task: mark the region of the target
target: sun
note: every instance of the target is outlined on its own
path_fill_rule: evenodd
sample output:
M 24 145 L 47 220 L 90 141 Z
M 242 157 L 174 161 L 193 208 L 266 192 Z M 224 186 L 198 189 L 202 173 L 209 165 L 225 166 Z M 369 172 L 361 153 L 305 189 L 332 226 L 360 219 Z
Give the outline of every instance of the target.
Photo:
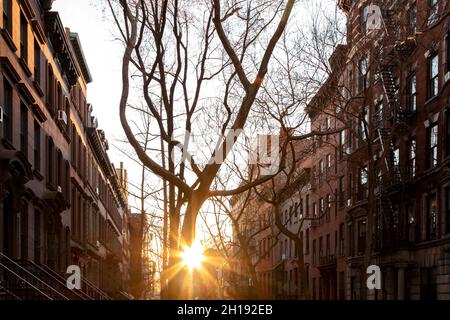
M 188 267 L 190 269 L 200 268 L 201 264 L 205 260 L 205 256 L 203 254 L 204 249 L 203 248 L 200 242 L 196 241 L 194 241 L 191 247 L 187 246 L 185 247 L 183 252 L 180 253 L 180 257 L 184 260 L 182 260 L 183 265 Z

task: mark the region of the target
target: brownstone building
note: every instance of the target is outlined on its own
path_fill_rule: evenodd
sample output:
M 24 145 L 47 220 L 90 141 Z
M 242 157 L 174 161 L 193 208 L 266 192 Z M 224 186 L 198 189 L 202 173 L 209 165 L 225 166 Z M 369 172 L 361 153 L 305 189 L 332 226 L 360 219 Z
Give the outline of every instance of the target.
M 449 88 L 450 78 L 450 2 L 445 0 L 401 0 L 379 1 L 350 0 L 337 2 L 347 17 L 347 42 L 336 49 L 330 60 L 332 71 L 328 79 L 307 107 L 313 131 L 341 130 L 337 133 L 315 138 L 312 142 L 314 151 L 299 167 L 311 169 L 310 183 L 297 187 L 300 191 L 287 197 L 281 214 L 286 226 L 295 223 L 295 216 L 306 218 L 301 235 L 303 240 L 305 268 L 309 297 L 313 299 L 450 299 L 450 179 L 449 174 L 450 138 Z M 283 285 L 282 295 L 273 288 L 272 298 L 296 298 L 294 287 L 298 288 L 300 270 L 295 271 L 295 264 L 284 262 L 280 272 L 259 274 L 261 279 L 270 279 L 270 287 L 277 288 L 279 282 Z M 292 243 L 281 235 L 275 240 L 273 268 L 280 268 L 279 260 L 297 260 L 292 255 Z M 381 290 L 369 290 L 366 285 L 368 265 L 379 265 L 382 276 Z
M 97 128 L 97 120 L 92 115 L 93 108 L 86 100 L 87 85 L 92 80 L 78 35 L 64 27 L 57 12 L 50 11 L 52 1 L 24 0 L 3 0 L 0 4 L 2 15 L 0 23 L 0 213 L 0 291 L 3 297 L 70 299 L 107 299 L 111 296 L 123 297 L 122 292 L 126 292 L 129 278 L 128 215 L 126 180 L 121 167 L 117 172 L 107 156 L 108 142 L 103 131 Z M 68 265 L 79 265 L 82 275 L 82 291 L 67 291 L 64 274 Z

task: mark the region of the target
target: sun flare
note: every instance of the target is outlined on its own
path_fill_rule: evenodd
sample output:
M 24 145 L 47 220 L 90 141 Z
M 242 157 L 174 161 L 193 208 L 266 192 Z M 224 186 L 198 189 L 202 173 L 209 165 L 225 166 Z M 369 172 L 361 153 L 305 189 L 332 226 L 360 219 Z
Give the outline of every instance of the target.
M 200 268 L 201 264 L 205 259 L 205 257 L 203 254 L 204 249 L 200 242 L 196 241 L 195 240 L 191 247 L 187 246 L 185 247 L 183 252 L 179 254 L 183 260 L 182 261 L 183 265 L 187 266 L 190 269 Z

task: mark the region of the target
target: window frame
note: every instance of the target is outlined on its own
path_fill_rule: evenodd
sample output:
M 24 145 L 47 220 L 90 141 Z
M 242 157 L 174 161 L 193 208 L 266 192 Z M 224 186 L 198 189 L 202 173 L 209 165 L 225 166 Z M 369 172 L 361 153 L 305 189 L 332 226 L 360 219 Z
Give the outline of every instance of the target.
M 28 21 L 26 17 L 22 11 L 20 14 L 20 58 L 27 63 L 28 61 Z
M 427 61 L 427 68 L 428 68 L 427 72 L 428 94 L 428 98 L 431 99 L 439 95 L 439 56 L 437 52 L 434 52 L 434 53 L 430 55 Z M 435 73 L 433 72 L 436 71 Z
M 5 31 L 6 29 L 11 37 L 12 37 L 13 33 L 13 28 L 12 9 L 12 0 L 3 0 L 3 27 Z
M 416 112 L 417 110 L 417 78 L 415 72 L 408 77 L 408 108 L 410 112 Z
M 438 165 L 439 161 L 438 156 L 438 146 L 439 132 L 438 123 L 432 123 L 427 129 L 427 149 L 428 151 L 427 156 L 428 154 L 427 168 L 430 169 L 434 168 Z

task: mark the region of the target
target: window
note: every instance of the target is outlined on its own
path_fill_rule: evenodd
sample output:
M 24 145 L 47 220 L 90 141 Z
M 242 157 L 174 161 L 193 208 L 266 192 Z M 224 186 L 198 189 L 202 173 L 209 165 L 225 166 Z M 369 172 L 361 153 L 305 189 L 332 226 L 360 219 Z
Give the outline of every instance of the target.
M 345 273 L 343 272 L 339 272 L 339 285 L 338 283 L 339 289 L 339 300 L 344 300 L 345 298 Z
M 299 207 L 297 202 L 296 201 L 293 208 L 294 212 L 294 216 L 296 219 L 297 221 L 298 215 Z
M 12 142 L 12 124 L 13 118 L 12 120 L 13 100 L 13 91 L 11 86 L 8 81 L 4 77 L 4 90 L 3 113 L 3 120 L 2 124 L 3 128 L 2 127 L 3 138 Z
M 321 184 L 323 175 L 325 171 L 324 161 L 322 160 L 320 160 L 319 163 L 319 185 Z
M 341 130 L 339 133 L 339 153 L 340 159 L 342 159 L 344 154 L 345 144 L 346 143 L 345 138 L 345 130 Z
M 446 224 L 445 231 L 448 235 L 450 232 L 450 187 L 447 187 L 445 190 L 445 210 L 446 210 L 445 214 L 446 218 L 445 223 Z
M 20 117 L 20 149 L 27 157 L 28 155 L 28 108 L 22 103 L 21 102 Z
M 416 75 L 413 75 L 409 77 L 408 82 L 408 105 L 409 111 L 414 112 L 417 110 L 417 98 L 416 79 Z
M 359 138 L 364 141 L 365 139 L 366 141 L 368 137 L 367 130 L 368 130 L 367 127 L 369 123 L 368 114 L 369 116 L 369 111 L 367 106 L 363 109 L 362 113 L 359 118 L 358 123 L 358 130 Z
M 354 185 L 353 176 L 354 175 L 350 174 L 348 176 L 348 195 L 349 205 L 351 205 L 352 201 L 352 199 L 354 191 Z
M 428 97 L 431 98 L 437 96 L 439 91 L 438 83 L 439 65 L 439 61 L 438 54 L 436 53 L 429 58 L 428 59 Z
M 365 251 L 366 239 L 366 220 L 360 220 L 357 225 L 358 227 L 358 255 L 362 255 Z
M 305 244 L 306 250 L 306 254 L 309 254 L 310 252 L 310 233 L 309 229 L 310 228 L 306 229 L 306 246 Z
M 326 161 L 327 173 L 328 175 L 331 171 L 332 162 L 331 158 L 331 154 L 327 154 L 326 157 Z
M 383 116 L 383 104 L 382 99 L 375 104 L 374 127 L 378 127 L 382 124 Z
M 354 240 L 353 225 L 351 224 L 349 224 L 348 229 L 348 236 L 349 234 L 348 240 L 348 244 L 349 256 L 354 256 Z
M 313 264 L 316 264 L 316 241 L 314 238 L 312 245 L 312 256 L 313 254 L 312 260 Z
M 26 63 L 28 60 L 28 23 L 26 17 L 21 12 L 20 21 L 20 56 Z
M 51 184 L 53 184 L 54 180 L 54 158 L 54 144 L 52 139 L 50 138 L 49 137 L 47 144 L 47 182 Z
M 339 254 L 340 256 L 344 256 L 344 250 L 345 232 L 344 225 L 342 222 L 339 226 Z
M 437 299 L 437 267 L 429 267 L 425 268 L 420 268 L 420 299 L 423 300 L 428 300 L 428 301 Z
M 358 63 L 359 74 L 358 81 L 358 92 L 362 92 L 363 90 L 367 88 L 367 77 L 368 65 L 367 58 L 365 57 L 361 59 L 360 59 Z
M 445 73 L 446 73 L 450 72 L 450 31 L 448 32 L 447 32 L 445 45 L 446 50 L 445 59 Z M 450 77 L 449 78 L 450 80 Z
M 367 26 L 369 11 L 368 12 L 369 6 L 365 6 L 362 11 L 361 14 L 361 27 L 362 33 L 364 36 L 367 32 Z
M 349 90 L 348 90 L 351 96 L 355 95 L 354 94 L 355 85 L 354 80 L 354 72 L 353 70 L 349 70 L 348 75 L 348 82 Z
M 323 236 L 319 237 L 319 258 L 323 256 L 323 237 L 321 237 Z
M 427 137 L 428 151 L 429 149 L 428 156 L 428 168 L 432 168 L 436 166 L 438 162 L 438 124 L 434 124 L 427 128 Z
M 367 189 L 368 177 L 367 166 L 365 166 L 359 169 L 358 178 L 358 200 L 362 200 L 367 197 Z
M 445 118 L 445 133 L 446 131 L 445 140 L 445 156 L 450 156 L 450 109 L 446 109 L 444 112 Z
M 431 194 L 426 197 L 426 236 L 425 240 L 432 240 L 436 238 L 437 224 L 437 198 L 435 193 Z
M 417 30 L 417 5 L 415 1 L 411 6 L 409 14 L 409 30 L 411 35 L 412 35 L 416 34 Z
M 12 1 L 10 0 L 3 0 L 3 21 L 4 27 L 9 33 L 11 37 L 12 35 Z
M 38 84 L 42 83 L 41 82 L 41 52 L 39 44 L 35 39 L 34 44 L 34 81 Z
M 415 177 L 416 173 L 416 141 L 414 138 L 410 140 L 409 145 L 409 164 L 408 168 L 409 172 L 409 177 L 411 178 Z
M 51 112 L 55 113 L 54 98 L 54 90 L 55 92 L 54 85 L 55 85 L 54 80 L 54 75 L 52 69 L 53 68 L 49 65 L 48 64 L 47 77 L 47 104 Z
M 309 195 L 307 194 L 305 198 L 305 213 L 308 218 L 309 216 Z
M 303 219 L 304 215 L 304 206 L 303 199 L 300 199 L 299 206 L 299 219 Z
M 331 254 L 331 243 L 330 234 L 327 234 L 326 237 L 326 255 L 328 258 Z
M 339 179 L 339 208 L 343 208 L 345 205 L 345 195 L 344 176 L 341 176 Z
M 330 194 L 327 194 L 326 199 L 326 205 L 328 210 L 330 210 L 332 202 L 332 199 Z
M 438 12 L 438 4 L 439 0 L 428 0 L 429 9 L 428 14 L 428 24 L 433 24 L 436 20 Z
M 395 146 L 393 152 L 393 161 L 394 167 L 396 170 L 399 166 L 400 162 L 400 151 L 398 146 Z
M 34 219 L 34 252 L 35 262 L 39 264 L 40 262 L 41 264 L 41 214 L 39 210 L 35 210 Z
M 21 258 L 23 260 L 28 260 L 28 203 L 24 201 L 23 201 L 21 206 L 20 215 L 20 238 Z

